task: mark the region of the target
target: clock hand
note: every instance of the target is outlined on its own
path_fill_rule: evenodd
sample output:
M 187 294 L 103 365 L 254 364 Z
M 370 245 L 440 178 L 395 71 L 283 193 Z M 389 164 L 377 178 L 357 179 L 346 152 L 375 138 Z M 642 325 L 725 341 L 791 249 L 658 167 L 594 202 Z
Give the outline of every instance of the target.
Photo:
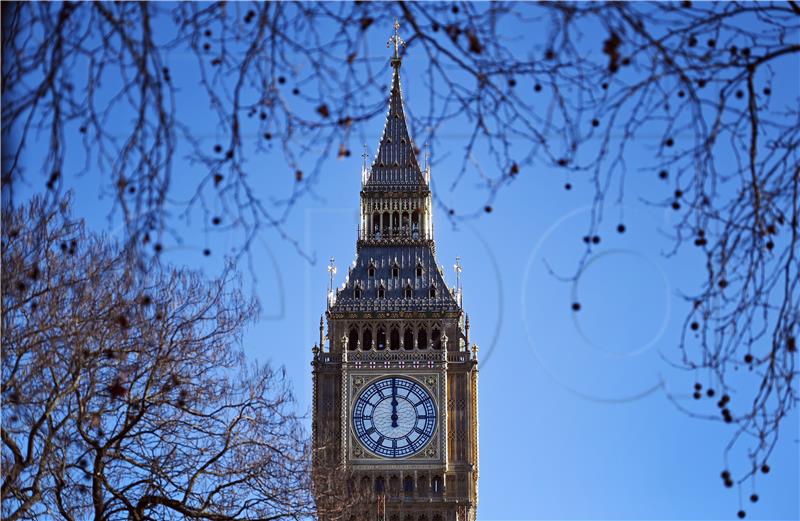
M 397 392 L 396 385 L 396 381 L 394 378 L 392 381 L 392 399 L 391 403 L 392 407 L 392 416 L 391 414 L 392 425 L 393 429 L 398 427 L 397 419 L 398 421 L 397 408 L 398 403 L 396 399 Z

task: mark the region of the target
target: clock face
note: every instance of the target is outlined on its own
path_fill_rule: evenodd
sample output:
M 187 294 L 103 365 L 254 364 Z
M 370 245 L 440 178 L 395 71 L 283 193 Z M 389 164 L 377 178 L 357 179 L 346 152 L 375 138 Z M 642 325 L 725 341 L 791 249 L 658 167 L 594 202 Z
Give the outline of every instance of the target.
M 356 400 L 353 411 L 353 426 L 357 437 L 366 448 L 377 455 L 388 458 L 404 458 L 420 452 L 433 436 L 436 425 L 436 411 L 433 399 L 424 387 L 412 380 L 399 377 L 390 377 L 375 381 L 365 387 Z

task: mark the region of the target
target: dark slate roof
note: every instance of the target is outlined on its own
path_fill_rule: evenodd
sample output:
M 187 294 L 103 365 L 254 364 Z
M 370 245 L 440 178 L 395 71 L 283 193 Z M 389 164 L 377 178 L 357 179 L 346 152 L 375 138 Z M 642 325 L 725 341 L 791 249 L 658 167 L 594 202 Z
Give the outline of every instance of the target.
M 427 185 L 416 158 L 413 145 L 409 135 L 403 105 L 402 94 L 399 75 L 400 63 L 399 59 L 392 62 L 394 69 L 387 117 L 380 144 L 364 187 L 364 191 L 407 190 L 427 190 Z
M 459 311 L 458 306 L 437 266 L 435 257 L 430 247 L 426 245 L 407 245 L 403 246 L 365 246 L 360 249 L 354 265 L 350 269 L 343 288 L 337 290 L 336 300 L 331 309 L 332 312 L 361 311 L 365 312 L 389 310 L 398 311 Z M 412 290 L 412 298 L 405 298 L 405 289 L 409 285 Z M 399 276 L 392 277 L 392 268 L 396 264 L 399 269 Z M 378 298 L 378 288 L 382 285 L 384 289 L 384 298 Z M 436 290 L 436 296 L 432 298 L 428 295 L 432 284 Z M 355 298 L 355 287 L 361 287 L 361 298 Z M 422 275 L 417 278 L 416 269 L 418 264 L 422 266 Z M 369 276 L 370 264 L 376 269 L 373 277 Z

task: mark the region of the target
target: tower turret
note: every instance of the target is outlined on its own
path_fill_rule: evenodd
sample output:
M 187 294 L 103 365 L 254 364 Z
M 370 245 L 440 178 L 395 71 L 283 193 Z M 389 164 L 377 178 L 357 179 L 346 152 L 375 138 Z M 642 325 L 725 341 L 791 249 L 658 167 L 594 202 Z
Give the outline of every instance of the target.
M 376 154 L 368 168 L 366 152 L 361 170 L 360 223 L 356 258 L 341 288 L 334 287 L 335 266 L 331 259 L 326 336 L 320 329 L 320 340 L 328 338 L 328 349 L 314 355 L 314 402 L 313 411 L 315 468 L 336 468 L 342 475 L 333 481 L 348 481 L 345 501 L 318 491 L 318 505 L 332 508 L 330 517 L 321 512 L 320 519 L 339 518 L 372 519 L 378 514 L 406 520 L 475 521 L 477 502 L 477 358 L 468 341 L 468 325 L 461 306 L 460 260 L 455 261 L 457 287 L 450 289 L 436 260 L 428 166 L 422 171 L 406 122 L 400 77 L 402 40 L 396 23 L 389 45 L 394 47 L 388 112 Z M 325 490 L 330 481 L 319 471 L 315 476 L 316 490 Z

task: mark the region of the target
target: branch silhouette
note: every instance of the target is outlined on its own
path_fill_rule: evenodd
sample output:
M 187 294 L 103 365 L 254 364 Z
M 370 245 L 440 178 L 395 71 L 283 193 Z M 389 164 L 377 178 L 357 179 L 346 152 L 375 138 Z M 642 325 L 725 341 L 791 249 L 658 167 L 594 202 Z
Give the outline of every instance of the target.
M 572 273 L 575 281 L 606 221 L 619 218 L 612 209 L 630 199 L 632 154 L 639 147 L 648 147 L 648 163 L 635 168 L 669 189 L 669 195 L 648 203 L 674 210 L 671 254 L 698 247 L 704 257 L 705 281 L 686 297 L 689 307 L 675 365 L 710 377 L 711 389 L 695 389 L 721 398 L 711 414 L 677 403 L 691 414 L 735 425 L 727 451 L 745 443 L 749 459 L 740 481 L 766 469 L 783 420 L 797 404 L 796 339 L 798 335 L 800 266 L 797 256 L 800 117 L 796 102 L 785 105 L 773 99 L 772 87 L 795 81 L 800 52 L 797 2 L 726 3 L 414 3 L 46 3 L 3 3 L 3 197 L 8 206 L 21 182 L 39 187 L 56 206 L 81 173 L 102 172 L 102 192 L 113 194 L 115 212 L 125 221 L 128 250 L 144 266 L 194 213 L 201 213 L 208 234 L 238 232 L 241 255 L 258 235 L 273 230 L 301 254 L 307 255 L 285 228 L 298 199 L 317 196 L 313 190 L 328 158 L 351 156 L 349 144 L 371 120 L 384 114 L 388 62 L 385 49 L 374 55 L 369 43 L 374 30 L 384 31 L 395 16 L 402 21 L 408 52 L 426 64 L 421 84 L 429 103 L 426 111 L 409 114 L 412 134 L 425 137 L 433 150 L 443 147 L 443 128 L 460 128 L 466 136 L 460 168 L 444 191 L 435 190 L 436 202 L 454 221 L 476 218 L 492 210 L 497 194 L 527 172 L 546 166 L 563 173 L 565 190 L 578 182 L 590 183 L 594 192 L 584 255 Z M 214 117 L 214 139 L 177 108 L 182 91 L 199 89 Z M 279 152 L 285 165 L 270 168 L 275 178 L 267 195 L 254 184 L 249 159 Z M 475 208 L 451 208 L 442 196 L 472 184 L 486 199 Z M 200 174 L 176 185 L 173 174 L 179 142 L 188 149 L 186 159 Z M 193 57 L 196 78 L 175 77 L 167 64 L 176 52 Z M 38 174 L 25 161 L 26 147 L 39 138 L 49 145 Z M 79 142 L 87 159 L 82 172 L 65 172 L 65 156 Z M 473 171 L 471 157 L 481 151 L 495 162 Z M 738 368 L 754 377 L 742 383 Z M 319 158 L 304 170 L 307 157 Z M 722 480 L 733 485 L 730 470 Z

